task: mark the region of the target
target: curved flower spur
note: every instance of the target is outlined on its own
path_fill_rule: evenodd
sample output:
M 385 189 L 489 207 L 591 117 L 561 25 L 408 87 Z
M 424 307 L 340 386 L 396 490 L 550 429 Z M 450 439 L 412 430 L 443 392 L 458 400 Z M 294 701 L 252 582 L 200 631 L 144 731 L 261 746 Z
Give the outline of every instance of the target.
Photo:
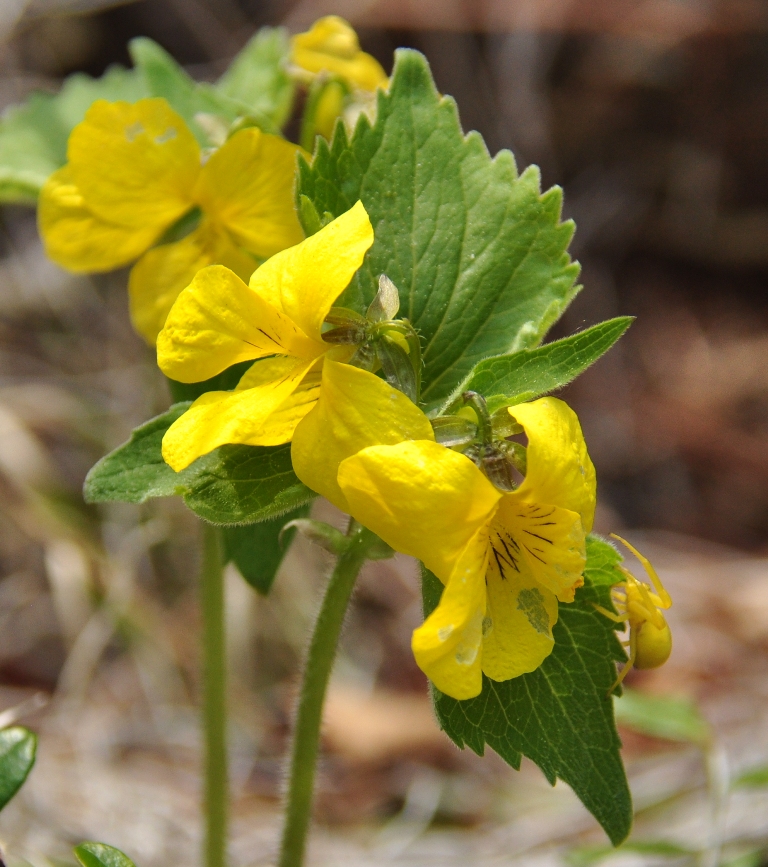
M 161 98 L 148 98 L 134 103 L 95 101 L 69 138 L 67 164 L 52 174 L 41 191 L 38 215 L 39 229 L 49 258 L 73 272 L 95 272 L 112 270 L 137 260 L 128 279 L 132 324 L 150 345 L 154 343 L 176 298 L 200 268 L 215 263 L 223 264 L 247 280 L 260 260 L 301 241 L 303 234 L 294 208 L 293 193 L 297 146 L 252 127 L 235 132 L 221 147 L 206 158 L 183 119 Z

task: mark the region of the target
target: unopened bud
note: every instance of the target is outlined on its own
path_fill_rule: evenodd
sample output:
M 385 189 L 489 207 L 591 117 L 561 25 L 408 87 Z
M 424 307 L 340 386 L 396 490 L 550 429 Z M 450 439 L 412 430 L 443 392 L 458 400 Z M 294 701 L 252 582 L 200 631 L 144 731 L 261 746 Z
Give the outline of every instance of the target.
M 370 305 L 367 312 L 366 317 L 369 321 L 374 322 L 390 321 L 394 319 L 399 309 L 400 305 L 399 292 L 395 285 L 386 275 L 382 274 L 379 279 L 379 287 L 376 295 Z

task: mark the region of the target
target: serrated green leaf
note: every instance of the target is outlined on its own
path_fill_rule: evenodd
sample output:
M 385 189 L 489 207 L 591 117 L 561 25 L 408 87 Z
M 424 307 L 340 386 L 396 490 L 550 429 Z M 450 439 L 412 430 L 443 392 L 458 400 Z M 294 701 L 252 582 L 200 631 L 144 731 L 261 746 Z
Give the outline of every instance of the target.
M 101 459 L 87 475 L 84 486 L 85 502 L 119 502 L 142 503 L 151 498 L 181 495 L 189 507 L 206 521 L 222 525 L 254 523 L 283 515 L 309 502 L 316 495 L 299 482 L 292 469 L 289 444 L 274 447 L 224 446 L 200 458 L 180 473 L 174 472 L 163 460 L 161 450 L 163 436 L 172 423 L 190 406 L 189 402 L 177 403 L 166 412 L 135 429 L 129 441 Z
M 625 688 L 622 697 L 615 699 L 615 714 L 617 722 L 644 734 L 668 740 L 698 744 L 704 746 L 711 742 L 712 734 L 708 723 L 694 703 L 688 699 L 674 696 L 652 695 Z
M 134 101 L 148 95 L 143 77 L 134 70 L 126 70 L 117 66 L 109 68 L 101 78 L 95 79 L 79 72 L 67 78 L 59 94 L 55 95 L 39 92 L 32 93 L 24 104 L 8 108 L 0 120 L 0 202 L 34 204 L 41 188 L 51 173 L 62 166 L 66 160 L 67 139 L 73 127 L 82 120 L 86 111 L 92 102 L 99 98 Z
M 595 610 L 593 602 L 610 608 L 610 587 L 601 576 L 608 562 L 619 554 L 602 540 L 591 536 L 587 542 L 587 564 L 584 587 L 578 589 L 574 603 L 560 605 L 558 622 L 554 628 L 555 645 L 553 651 L 536 671 L 501 683 L 483 677 L 483 691 L 479 697 L 459 702 L 433 689 L 435 707 L 440 725 L 459 747 L 467 746 L 482 755 L 486 743 L 514 768 L 519 768 L 521 753 L 534 761 L 553 785 L 558 777 L 569 785 L 602 826 L 615 846 L 627 838 L 632 822 L 631 798 L 619 750 L 621 745 L 614 723 L 613 704 L 608 692 L 616 676 L 615 662 L 627 660 L 615 633 L 616 625 Z M 425 614 L 431 612 L 439 600 L 443 585 L 424 569 Z M 593 579 L 595 561 L 600 565 L 597 580 Z
M 487 359 L 479 363 L 455 392 L 460 393 L 470 389 L 484 396 L 487 400 L 489 411 L 493 412 L 503 406 L 528 401 L 564 386 L 578 376 L 613 346 L 633 321 L 632 317 L 619 317 L 599 324 L 563 339 L 532 349 Z
M 102 843 L 92 842 L 85 842 L 74 848 L 74 853 L 77 859 L 83 867 L 135 867 L 134 863 L 120 850 Z
M 262 27 L 234 59 L 227 70 L 218 81 L 216 87 L 219 92 L 249 107 L 252 112 L 267 118 L 277 128 L 281 128 L 287 120 L 292 108 L 295 88 L 292 80 L 286 71 L 290 52 L 290 41 L 286 29 L 281 27 Z
M 133 430 L 129 441 L 104 457 L 92 468 L 86 477 L 84 485 L 84 499 L 89 503 L 118 501 L 116 502 L 142 503 L 152 498 L 172 496 L 185 492 L 197 469 L 195 465 L 179 473 L 174 472 L 162 458 L 161 450 L 162 438 L 172 423 L 190 407 L 190 402 L 176 403 L 166 412 Z
M 202 464 L 184 497 L 187 506 L 209 523 L 225 525 L 254 523 L 282 515 L 297 509 L 314 499 L 316 494 L 300 482 L 293 471 L 290 454 L 290 444 L 272 447 L 263 447 L 236 445 L 223 446 L 196 463 Z
M 573 232 L 572 222 L 560 223 L 561 189 L 553 188 L 541 196 L 538 168 L 531 167 L 518 177 L 512 153 L 503 150 L 492 160 L 479 133 L 462 134 L 454 100 L 437 93 L 426 59 L 414 50 L 398 50 L 389 92 L 380 92 L 375 124 L 362 115 L 350 141 L 339 123 L 330 147 L 321 139 L 311 166 L 300 160 L 298 195 L 307 195 L 319 215 L 327 210 L 336 217 L 361 199 L 371 217 L 376 239 L 362 267 L 338 303 L 364 312 L 376 293 L 380 273 L 388 274 L 400 291 L 400 314 L 410 319 L 420 333 L 424 347 L 424 400 L 429 408 L 443 401 L 483 358 L 536 346 L 573 298 L 578 267 L 565 253 Z
M 13 798 L 26 779 L 35 762 L 37 740 L 36 735 L 25 728 L 16 726 L 0 730 L 0 809 L 4 808 L 9 801 Z
M 288 529 L 280 539 L 281 532 L 288 521 L 306 517 L 309 511 L 308 504 L 285 515 L 254 524 L 223 527 L 224 550 L 227 560 L 234 562 L 243 578 L 262 595 L 268 594 L 292 539 L 295 534 L 295 529 Z

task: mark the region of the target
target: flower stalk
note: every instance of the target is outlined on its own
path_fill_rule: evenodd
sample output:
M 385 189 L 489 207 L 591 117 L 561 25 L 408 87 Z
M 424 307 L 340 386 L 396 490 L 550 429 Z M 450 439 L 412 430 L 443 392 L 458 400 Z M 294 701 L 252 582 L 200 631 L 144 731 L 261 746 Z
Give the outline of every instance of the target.
M 285 819 L 279 863 L 279 867 L 299 867 L 303 864 L 312 804 L 323 706 L 342 626 L 357 576 L 370 551 L 379 540 L 375 535 L 352 519 L 346 537 L 346 544 L 338 559 L 330 579 L 315 625 L 306 660 L 295 723 L 285 811 Z
M 205 819 L 204 858 L 205 867 L 225 867 L 228 823 L 228 761 L 226 739 L 227 724 L 225 623 L 222 543 L 220 530 L 215 526 L 203 524 L 203 557 L 201 573 L 201 601 L 203 624 L 203 718 L 204 740 L 204 784 L 203 803 Z

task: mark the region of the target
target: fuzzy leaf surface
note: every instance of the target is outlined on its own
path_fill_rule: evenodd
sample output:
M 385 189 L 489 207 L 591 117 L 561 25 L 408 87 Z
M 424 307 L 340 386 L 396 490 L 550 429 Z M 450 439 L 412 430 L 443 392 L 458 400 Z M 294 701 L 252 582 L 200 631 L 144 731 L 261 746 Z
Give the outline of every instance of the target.
M 300 160 L 298 194 L 309 198 L 318 214 L 328 212 L 337 218 L 360 198 L 370 215 L 376 238 L 363 265 L 338 303 L 364 312 L 377 293 L 379 274 L 388 275 L 400 290 L 400 315 L 409 318 L 421 335 L 424 351 L 424 400 L 429 408 L 445 400 L 481 359 L 538 345 L 578 290 L 573 285 L 579 270 L 566 253 L 574 224 L 560 221 L 561 189 L 553 188 L 541 195 L 539 170 L 532 166 L 519 176 L 511 152 L 503 150 L 492 160 L 479 133 L 463 136 L 454 99 L 438 94 L 426 59 L 415 50 L 398 50 L 389 93 L 379 92 L 375 124 L 362 115 L 350 140 L 339 123 L 330 147 L 320 138 L 311 166 Z
M 504 682 L 494 682 L 484 676 L 482 695 L 470 700 L 457 701 L 432 688 L 439 725 L 459 747 L 468 746 L 482 756 L 486 744 L 517 769 L 524 754 L 538 765 L 552 785 L 559 778 L 568 783 L 616 846 L 628 836 L 632 821 L 632 802 L 619 750 L 621 745 L 615 726 L 612 699 L 607 694 L 616 676 L 616 662 L 627 659 L 615 635 L 616 625 L 592 608 L 594 602 L 610 609 L 610 586 L 623 578 L 616 568 L 622 557 L 608 542 L 591 535 L 587 543 L 587 563 L 584 586 L 578 590 L 574 603 L 560 605 L 558 623 L 554 626 L 555 648 L 536 671 Z M 425 612 L 431 612 L 439 600 L 443 586 L 435 576 L 423 569 Z
M 162 439 L 169 426 L 190 406 L 189 402 L 177 403 L 166 412 L 135 429 L 127 442 L 104 457 L 92 468 L 85 480 L 84 495 L 87 502 L 120 502 L 141 503 L 153 498 L 180 495 L 191 509 L 204 519 L 215 524 L 243 524 L 257 522 L 280 516 L 310 501 L 315 495 L 299 481 L 293 472 L 290 457 L 290 445 L 271 447 L 257 447 L 234 445 L 223 446 L 202 457 L 180 473 L 174 472 L 162 458 Z
M 287 29 L 280 27 L 262 27 L 251 39 L 234 59 L 227 70 L 216 83 L 217 90 L 224 95 L 240 102 L 257 115 L 267 118 L 277 128 L 281 128 L 288 118 L 292 107 L 295 87 L 286 69 L 290 53 L 290 44 Z
M 242 577 L 256 590 L 263 595 L 268 595 L 284 557 L 296 532 L 294 528 L 288 529 L 280 539 L 281 531 L 288 521 L 306 517 L 309 511 L 309 506 L 305 505 L 283 516 L 266 520 L 259 523 L 224 527 L 223 532 L 225 557 L 235 564 Z
M 0 730 L 0 810 L 4 807 L 14 796 L 26 779 L 35 761 L 37 741 L 37 736 L 24 727 L 15 726 Z
M 599 324 L 571 336 L 539 347 L 481 361 L 457 390 L 458 394 L 467 390 L 475 391 L 485 397 L 491 413 L 502 406 L 531 400 L 568 384 L 601 357 L 625 332 L 632 322 L 632 317 L 619 317 Z
M 82 867 L 135 867 L 134 863 L 120 850 L 102 843 L 94 842 L 85 842 L 74 848 L 74 854 Z

